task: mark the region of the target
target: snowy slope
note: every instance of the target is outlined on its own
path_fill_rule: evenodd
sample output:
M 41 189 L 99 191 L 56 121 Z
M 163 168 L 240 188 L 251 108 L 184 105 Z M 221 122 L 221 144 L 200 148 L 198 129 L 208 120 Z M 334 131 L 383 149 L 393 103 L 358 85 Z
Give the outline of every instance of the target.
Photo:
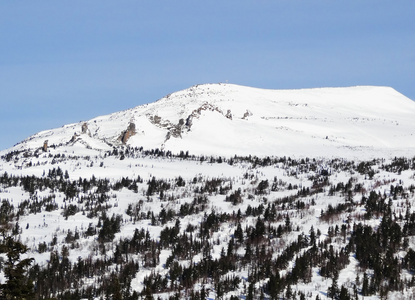
M 59 293 L 83 293 L 81 299 L 99 299 L 111 292 L 98 290 L 114 280 L 113 271 L 124 270 L 116 273 L 126 295 L 135 292 L 137 296 L 125 299 L 144 299 L 149 278 L 155 274 L 166 280 L 168 286 L 151 288 L 155 298 L 168 299 L 175 296 L 184 300 L 192 292 L 199 293 L 206 288 L 208 299 L 249 299 L 249 286 L 253 286 L 252 299 L 259 299 L 262 293 L 271 300 L 270 276 L 264 266 L 272 264 L 272 272 L 284 278 L 276 299 L 284 297 L 291 290 L 310 299 L 330 299 L 328 292 L 336 277 L 338 286 L 361 298 L 380 299 L 386 294 L 392 299 L 408 299 L 415 295 L 415 286 L 412 281 L 415 264 L 410 255 L 415 247 L 415 149 L 413 117 L 415 113 L 415 103 L 392 89 L 385 87 L 358 87 L 276 91 L 222 84 L 194 86 L 167 96 L 154 103 L 36 134 L 10 149 L 0 152 L 0 221 L 11 226 L 7 232 L 29 248 L 23 258 L 34 258 L 33 265 L 56 276 L 34 280 L 39 298 L 68 299 Z M 377 231 L 386 215 L 402 234 L 392 254 L 398 272 L 393 276 L 400 285 L 384 280 L 381 287 L 364 293 L 364 276 L 375 282 L 377 267 L 367 267 L 355 235 L 358 223 Z M 200 274 L 182 291 L 183 276 L 171 279 L 172 262 L 183 268 L 220 261 L 223 256 L 236 265 L 216 276 Z M 317 257 L 297 279 L 291 275 L 312 248 L 311 230 L 317 230 Z M 131 243 L 137 229 L 149 234 L 146 248 L 130 250 L 120 259 L 118 251 Z M 104 215 L 120 217 L 119 227 L 111 239 L 102 239 Z M 178 240 L 170 246 L 162 232 L 178 224 Z M 189 241 L 203 244 L 202 248 L 182 253 L 178 250 Z M 229 242 L 235 238 L 238 225 L 245 231 L 233 251 L 229 251 Z M 197 156 L 176 155 L 146 150 L 155 148 L 201 155 Z M 150 192 L 150 187 L 155 179 L 165 184 L 163 189 Z M 203 231 L 209 217 L 215 215 L 217 225 Z M 253 235 L 261 219 L 266 226 L 257 238 Z M 331 250 L 347 254 L 341 260 L 328 255 Z M 334 262 L 339 273 L 335 276 L 326 269 Z M 302 238 L 306 241 L 295 252 L 291 246 Z M 239 280 L 232 288 L 225 282 L 231 276 Z M 387 246 L 379 251 L 387 267 Z M 6 283 L 5 271 L 0 269 L 0 284 Z M 246 259 L 249 245 L 256 254 Z M 132 262 L 139 269 L 122 269 Z M 290 251 L 286 264 L 277 264 Z M 220 293 L 219 285 L 230 289 Z M 0 262 L 8 258 L 0 252 Z M 46 152 L 41 149 L 48 140 Z M 234 157 L 235 153 L 250 157 Z M 363 161 L 376 156 L 380 159 Z M 122 277 L 127 272 L 129 280 Z
M 195 86 L 169 95 L 153 103 L 89 120 L 38 133 L 15 146 L 12 150 L 37 149 L 41 148 L 47 139 L 49 146 L 54 145 L 63 152 L 73 153 L 75 147 L 100 150 L 110 150 L 114 146 L 123 144 L 122 137 L 132 122 L 135 126 L 134 134 L 124 141 L 129 146 L 169 150 L 175 153 L 186 151 L 195 154 L 231 156 L 235 155 L 314 156 L 364 158 L 407 155 L 413 155 L 415 148 L 415 126 L 412 121 L 415 115 L 415 103 L 392 88 L 365 86 L 342 88 L 327 88 L 292 90 L 268 90 L 228 84 L 206 84 Z

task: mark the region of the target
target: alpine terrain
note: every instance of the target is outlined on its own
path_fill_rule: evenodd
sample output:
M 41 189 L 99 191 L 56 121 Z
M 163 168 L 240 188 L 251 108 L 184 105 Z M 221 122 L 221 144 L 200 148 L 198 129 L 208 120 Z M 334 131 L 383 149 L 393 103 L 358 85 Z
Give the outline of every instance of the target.
M 228 84 L 203 84 L 168 95 L 156 102 L 35 134 L 9 149 L 0 152 L 0 299 L 307 299 L 415 299 L 415 102 L 391 88 L 367 86 L 294 90 L 268 90 Z

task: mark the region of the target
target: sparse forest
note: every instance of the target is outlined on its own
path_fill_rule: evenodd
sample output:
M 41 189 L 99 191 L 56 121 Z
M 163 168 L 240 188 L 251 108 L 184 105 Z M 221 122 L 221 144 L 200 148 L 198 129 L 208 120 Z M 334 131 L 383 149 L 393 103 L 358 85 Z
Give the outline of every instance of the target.
M 361 299 L 365 297 L 414 299 L 415 295 L 415 177 L 415 158 L 380 159 L 362 162 L 339 159 L 327 159 L 276 157 L 235 157 L 194 156 L 185 151 L 175 154 L 157 149 L 151 150 L 124 147 L 93 157 L 58 154 L 9 153 L 2 158 L 6 171 L 0 173 L 1 280 L 0 293 L 2 299 L 307 299 Z M 125 174 L 114 167 L 121 161 L 135 172 Z M 88 176 L 76 176 L 77 170 L 89 169 Z M 173 172 L 173 163 L 182 166 L 181 171 Z

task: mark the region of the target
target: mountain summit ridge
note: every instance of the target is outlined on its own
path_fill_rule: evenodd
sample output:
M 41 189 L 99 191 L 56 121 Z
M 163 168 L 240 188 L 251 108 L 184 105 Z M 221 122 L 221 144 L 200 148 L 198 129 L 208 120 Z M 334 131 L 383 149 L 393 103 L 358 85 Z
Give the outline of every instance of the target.
M 264 156 L 273 155 L 358 157 L 392 156 L 410 154 L 415 148 L 415 128 L 412 124 L 412 120 L 415 115 L 415 103 L 392 88 L 388 87 L 364 86 L 329 88 L 319 88 L 292 90 L 279 90 L 263 89 L 222 83 L 196 85 L 186 89 L 172 93 L 154 102 L 89 120 L 64 126 L 60 128 L 39 132 L 18 144 L 11 150 L 34 150 L 42 147 L 46 140 L 61 151 L 73 151 L 73 146 L 106 151 L 121 145 L 167 150 L 177 153 L 182 150 L 201 155 L 253 155 Z

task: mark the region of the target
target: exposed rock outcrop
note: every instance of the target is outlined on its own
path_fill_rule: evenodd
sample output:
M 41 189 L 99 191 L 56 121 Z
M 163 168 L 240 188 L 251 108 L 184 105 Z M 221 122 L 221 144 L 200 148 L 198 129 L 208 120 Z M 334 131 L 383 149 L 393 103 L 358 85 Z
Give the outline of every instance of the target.
M 124 144 L 128 143 L 127 142 L 131 137 L 132 136 L 136 134 L 136 127 L 134 123 L 132 122 L 131 121 L 127 129 L 123 132 L 121 134 L 119 138 L 120 141 Z
M 243 116 L 242 119 L 247 119 L 248 117 L 253 115 L 251 111 L 247 110 L 246 111 Z
M 81 126 L 81 133 L 75 132 L 70 141 L 68 142 L 71 143 L 75 143 L 81 135 L 82 134 L 89 134 L 90 137 L 91 135 L 89 131 L 88 133 L 88 126 L 86 122 L 84 122 Z
M 177 138 L 182 138 L 182 132 L 183 128 L 185 125 L 184 119 L 180 119 L 178 123 L 178 124 L 170 126 L 168 129 L 168 133 L 167 133 L 165 141 L 169 140 L 171 136 L 172 137 Z
M 226 118 L 230 119 L 231 121 L 232 119 L 232 114 L 230 109 L 227 110 Z
M 48 148 L 48 140 L 45 140 L 43 145 L 42 150 L 45 152 L 47 152 Z
M 71 139 L 69 143 L 74 143 L 79 136 L 77 133 L 74 133 L 74 134 Z
M 148 115 L 150 122 L 160 128 L 167 129 L 167 132 L 165 141 L 169 140 L 171 137 L 178 138 L 182 138 L 182 133 L 184 126 L 185 128 L 185 123 L 184 119 L 180 119 L 178 123 L 179 124 L 174 124 L 170 121 L 168 120 L 164 120 L 160 117 L 157 115 Z
M 85 134 L 86 134 L 88 130 L 88 126 L 86 122 L 82 124 L 82 133 Z
M 174 125 L 168 120 L 163 120 L 160 116 L 156 115 L 147 115 L 151 123 L 155 125 L 160 128 L 168 128 Z
M 149 121 L 154 125 L 160 128 L 166 129 L 167 131 L 166 135 L 165 142 L 172 137 L 177 138 L 182 138 L 182 132 L 190 131 L 192 124 L 194 118 L 199 118 L 203 111 L 208 111 L 217 112 L 229 119 L 232 120 L 232 115 L 231 110 L 227 110 L 226 116 L 221 109 L 205 101 L 199 108 L 193 110 L 187 117 L 185 121 L 182 117 L 176 125 L 169 120 L 163 119 L 160 116 L 156 115 L 147 114 Z
M 193 118 L 197 118 L 201 115 L 202 111 L 206 111 L 206 110 L 210 111 L 214 111 L 218 112 L 223 115 L 225 114 L 217 107 L 207 102 L 205 102 L 204 104 L 197 109 L 193 110 L 193 112 L 187 117 L 186 121 L 186 125 L 188 128 L 189 131 L 193 123 L 192 122 Z
M 184 119 L 180 119 L 178 123 L 169 129 L 169 131 L 173 137 L 178 138 L 183 136 L 181 136 L 183 125 L 184 127 Z

